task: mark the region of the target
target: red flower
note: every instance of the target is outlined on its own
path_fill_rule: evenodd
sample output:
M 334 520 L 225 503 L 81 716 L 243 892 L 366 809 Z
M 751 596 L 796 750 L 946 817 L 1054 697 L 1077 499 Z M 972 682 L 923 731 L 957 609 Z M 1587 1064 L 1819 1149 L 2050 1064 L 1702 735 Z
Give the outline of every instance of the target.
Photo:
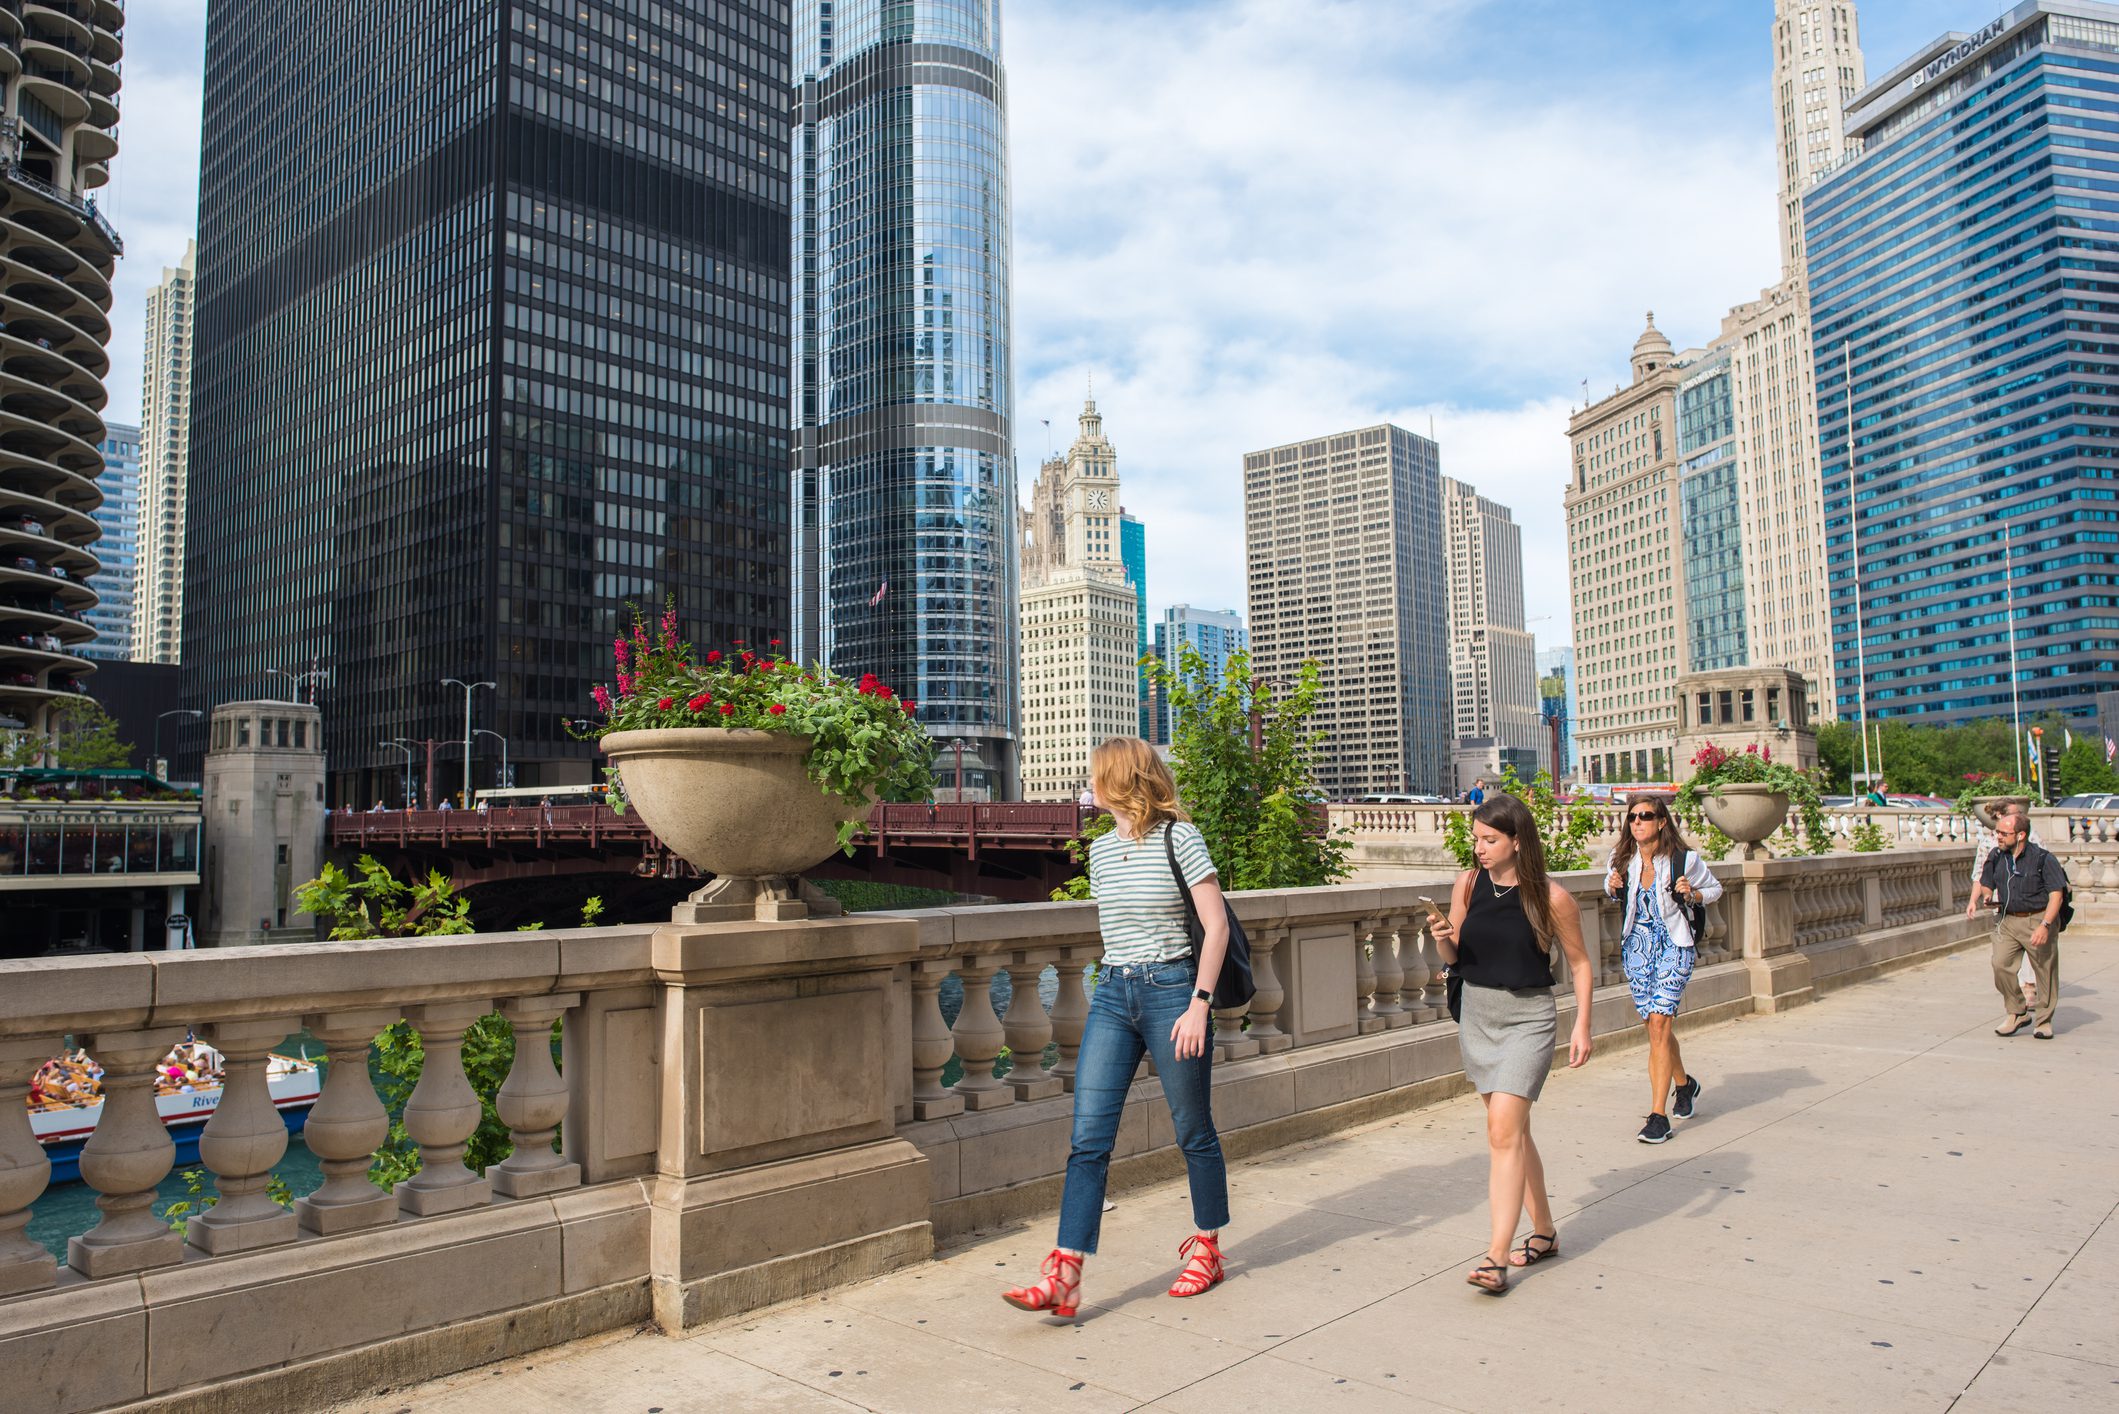
M 734 705 L 730 703 L 725 702 L 720 704 L 719 710 L 722 716 L 733 716 L 736 710 Z
M 739 648 L 746 646 L 746 641 L 742 640 L 732 640 L 732 645 Z
M 710 650 L 706 655 L 705 661 L 709 664 L 717 663 L 721 659 L 722 655 L 719 650 Z
M 771 646 L 778 647 L 782 645 L 782 640 L 777 638 L 776 638 L 769 641 Z
M 669 696 L 664 696 L 658 700 L 657 705 L 658 709 L 667 710 L 671 708 L 674 704 L 674 698 Z
M 607 713 L 609 712 L 611 704 L 610 696 L 606 688 L 601 685 L 596 685 L 592 690 L 592 697 L 599 709 Z
M 774 703 L 769 706 L 768 710 L 769 714 L 776 716 L 783 715 L 786 710 L 784 704 Z
M 901 705 L 906 713 L 911 714 L 916 711 L 916 703 L 910 700 L 904 700 Z
M 690 710 L 695 712 L 700 711 L 712 703 L 711 693 L 701 693 L 688 701 L 687 706 Z

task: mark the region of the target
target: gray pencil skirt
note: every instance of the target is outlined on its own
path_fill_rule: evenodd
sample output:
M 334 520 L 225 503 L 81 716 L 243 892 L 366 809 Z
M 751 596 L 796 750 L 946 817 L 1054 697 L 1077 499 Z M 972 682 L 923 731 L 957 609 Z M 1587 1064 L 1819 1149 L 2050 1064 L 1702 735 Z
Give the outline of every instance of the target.
M 1556 1039 L 1556 1004 L 1551 988 L 1512 991 L 1466 984 L 1462 989 L 1459 1042 L 1467 1076 L 1480 1094 L 1505 1093 L 1537 1100 L 1554 1058 Z

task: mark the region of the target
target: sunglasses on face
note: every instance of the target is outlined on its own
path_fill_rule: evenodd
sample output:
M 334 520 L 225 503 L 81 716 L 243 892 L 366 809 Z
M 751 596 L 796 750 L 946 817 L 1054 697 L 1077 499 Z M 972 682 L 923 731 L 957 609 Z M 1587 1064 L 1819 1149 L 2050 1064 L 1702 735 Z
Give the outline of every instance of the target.
M 1647 822 L 1659 822 L 1663 817 L 1660 813 L 1652 812 L 1633 812 L 1628 815 L 1629 821 L 1634 823 Z

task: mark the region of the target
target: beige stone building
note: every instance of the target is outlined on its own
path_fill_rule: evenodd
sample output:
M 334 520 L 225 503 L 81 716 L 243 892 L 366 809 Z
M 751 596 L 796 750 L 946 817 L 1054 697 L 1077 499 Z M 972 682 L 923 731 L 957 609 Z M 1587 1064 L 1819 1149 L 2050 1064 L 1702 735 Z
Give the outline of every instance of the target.
M 134 654 L 137 660 L 173 664 L 179 662 L 183 615 L 185 532 L 195 286 L 196 242 L 188 242 L 180 265 L 164 268 L 160 282 L 148 291 L 141 445 L 141 488 L 137 570 L 133 588 Z
M 320 709 L 310 704 L 265 700 L 224 703 L 213 709 L 203 778 L 205 866 L 201 883 L 205 916 L 197 930 L 200 946 L 213 947 L 304 941 L 313 937 L 314 917 L 300 910 L 294 891 L 320 873 L 327 808 L 324 801 L 324 759 Z
M 1092 397 L 1080 413 L 1078 435 L 1065 454 L 1042 464 L 1021 522 L 1022 791 L 1024 800 L 1073 800 L 1087 783 L 1088 754 L 1101 740 L 1138 733 L 1138 588 L 1127 577 L 1122 559 L 1117 458 Z
M 1248 596 L 1253 673 L 1281 689 L 1295 681 L 1305 661 L 1316 660 L 1321 673 L 1319 784 L 1335 800 L 1376 792 L 1437 791 L 1449 784 L 1451 725 L 1446 564 L 1437 444 L 1387 423 L 1249 453 L 1243 458 Z
M 1453 794 L 1463 794 L 1481 774 L 1492 780 L 1503 764 L 1514 765 L 1526 781 L 1548 759 L 1538 702 L 1535 641 L 1525 626 L 1521 531 L 1509 508 L 1482 496 L 1467 483 L 1441 478 L 1448 586 L 1449 656 L 1452 680 Z
M 1684 367 L 1651 316 L 1632 353 L 1633 383 L 1579 412 L 1569 424 L 1573 474 L 1564 501 L 1569 547 L 1570 592 L 1578 679 L 1575 742 L 1582 776 L 1596 781 L 1667 779 L 1676 732 L 1675 685 L 1687 661 L 1677 467 L 1676 396 Z

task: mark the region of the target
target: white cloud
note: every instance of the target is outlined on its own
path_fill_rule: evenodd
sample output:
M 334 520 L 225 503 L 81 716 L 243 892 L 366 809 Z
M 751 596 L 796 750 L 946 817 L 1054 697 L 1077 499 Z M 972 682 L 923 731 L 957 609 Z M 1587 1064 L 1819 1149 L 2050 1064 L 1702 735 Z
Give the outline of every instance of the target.
M 176 264 L 196 230 L 205 0 L 156 0 L 132 6 L 128 16 L 119 151 L 111 166 L 112 181 L 95 196 L 126 244 L 114 285 L 108 419 L 118 422 L 139 421 L 144 357 L 144 306 L 147 291 L 159 281 L 163 267 Z
M 1604 71 L 1569 77 L 1564 55 L 1540 54 L 1526 35 L 1523 78 L 1510 89 L 1445 73 L 1431 59 L 1463 44 L 1469 26 L 1506 24 L 1504 4 L 1251 0 L 1201 8 L 1015 6 L 1007 35 L 1015 206 L 1017 418 L 1025 474 L 1043 451 L 1042 416 L 1064 446 L 1091 368 L 1130 504 L 1148 522 L 1151 612 L 1170 602 L 1242 607 L 1241 453 L 1388 418 L 1423 434 L 1433 411 L 1445 470 L 1512 507 L 1525 529 L 1527 599 L 1541 642 L 1569 637 L 1562 512 L 1566 417 L 1586 375 L 1599 395 L 1619 376 L 1648 306 L 1680 342 L 1710 334 L 1723 309 L 1774 277 L 1770 131 L 1749 111 L 1674 119 L 1656 93 Z

